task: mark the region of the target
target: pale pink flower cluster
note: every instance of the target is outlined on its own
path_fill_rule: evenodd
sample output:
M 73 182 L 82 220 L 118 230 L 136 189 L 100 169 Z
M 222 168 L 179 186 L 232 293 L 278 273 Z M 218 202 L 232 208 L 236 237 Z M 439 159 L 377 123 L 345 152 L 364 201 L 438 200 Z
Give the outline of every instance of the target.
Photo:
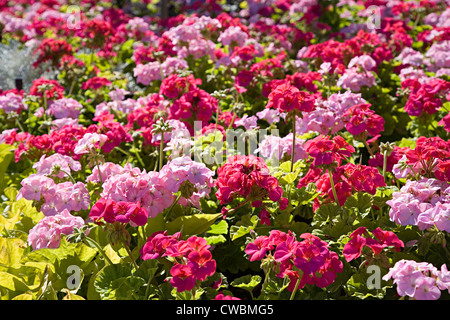
M 396 60 L 401 61 L 403 65 L 408 65 L 416 67 L 420 67 L 422 66 L 424 62 L 424 58 L 423 54 L 409 47 L 405 47 L 401 52 L 395 59 Z
M 211 170 L 203 163 L 194 161 L 188 156 L 185 156 L 177 158 L 170 161 L 164 166 L 160 172 L 161 178 L 167 189 L 174 193 L 179 192 L 183 185 L 187 180 L 195 188 L 189 198 L 189 199 L 182 197 L 178 203 L 186 204 L 190 201 L 195 206 L 199 207 L 199 201 L 200 199 L 208 196 L 213 185 L 213 177 L 215 172 Z
M 445 264 L 441 265 L 441 271 L 431 264 L 426 262 L 418 262 L 411 260 L 406 260 L 402 259 L 396 263 L 383 278 L 383 280 L 387 281 L 392 278 L 395 285 L 397 285 L 397 293 L 402 297 L 406 296 L 418 300 L 436 300 L 440 298 L 441 294 L 441 290 L 449 290 L 450 294 L 450 273 Z
M 0 95 L 0 109 L 3 109 L 5 113 L 9 113 L 13 112 L 20 113 L 20 111 L 25 110 L 27 109 L 26 105 L 23 102 L 23 98 L 19 95 L 12 92 L 2 95 Z
M 249 117 L 246 113 L 242 118 L 235 120 L 234 125 L 237 127 L 242 126 L 247 130 L 257 128 L 257 120 L 258 120 L 257 116 L 251 116 Z
M 297 124 L 296 128 L 298 134 L 303 134 L 311 131 L 326 135 L 330 134 L 334 134 L 344 128 L 345 124 L 343 118 L 344 113 L 351 107 L 358 104 L 367 103 L 367 101 L 361 97 L 361 94 L 348 91 L 344 93 L 337 93 L 333 94 L 326 100 L 316 100 L 316 107 L 312 112 L 304 113 L 303 118 L 297 118 Z
M 82 154 L 89 153 L 90 150 L 94 150 L 99 148 L 108 140 L 108 136 L 104 135 L 105 134 L 91 133 L 86 133 L 77 143 L 74 149 L 74 153 L 77 154 Z
M 261 121 L 262 119 L 266 121 L 270 124 L 274 123 L 278 123 L 280 120 L 280 118 L 285 118 L 286 114 L 281 114 L 277 109 L 265 108 L 265 109 L 261 111 L 256 113 L 256 115 Z
M 134 75 L 136 78 L 136 82 L 144 85 L 148 85 L 153 81 L 158 80 L 162 80 L 161 70 L 161 66 L 159 62 L 155 61 L 151 62 L 149 62 L 145 64 L 138 64 L 133 70 Z
M 293 134 L 289 133 L 286 137 L 281 137 L 273 135 L 269 135 L 265 137 L 263 141 L 260 142 L 259 148 L 255 150 L 255 153 L 259 153 L 262 158 L 269 160 L 280 160 L 285 156 L 290 158 L 292 152 Z M 294 162 L 295 162 L 301 159 L 305 159 L 308 155 L 304 149 L 304 140 L 296 138 L 295 149 L 295 153 Z
M 431 229 L 435 225 L 438 230 L 450 232 L 450 187 L 448 183 L 433 179 L 424 178 L 418 181 L 407 180 L 406 184 L 401 188 L 399 192 L 394 192 L 392 199 L 386 202 L 391 208 L 389 214 L 391 221 L 403 226 L 410 225 L 415 225 L 421 230 Z
M 356 67 L 352 67 L 347 69 L 341 77 L 337 81 L 336 85 L 344 89 L 349 89 L 354 92 L 360 92 L 362 87 L 371 87 L 375 85 L 376 81 L 375 77 L 373 73 L 364 69 L 362 71 Z
M 61 235 L 68 235 L 72 234 L 74 228 L 81 228 L 85 223 L 82 217 L 74 216 L 66 209 L 61 212 L 52 216 L 47 216 L 42 219 L 31 229 L 30 229 L 27 241 L 30 246 L 35 250 L 46 248 L 58 248 L 60 245 Z
M 182 58 L 180 57 L 168 57 L 161 63 L 157 61 L 151 62 L 144 64 L 139 64 L 133 69 L 134 75 L 137 83 L 141 83 L 145 85 L 149 85 L 153 81 L 157 80 L 161 80 L 166 77 L 177 72 L 179 70 L 184 70 L 188 68 L 188 63 L 183 59 L 186 55 Z M 193 54 L 196 56 L 195 52 L 200 51 L 204 52 L 204 48 L 196 48 L 195 44 L 197 40 L 192 40 L 193 45 L 189 53 Z
M 46 112 L 48 115 L 52 115 L 57 119 L 65 119 L 67 118 L 76 119 L 79 117 L 81 109 L 83 108 L 82 104 L 72 98 L 63 98 L 51 101 Z
M 76 161 L 72 157 L 64 155 L 57 153 L 50 156 L 43 155 L 38 162 L 36 162 L 33 166 L 37 173 L 38 174 L 49 176 L 56 176 L 61 179 L 62 179 L 72 173 L 72 171 L 77 171 L 81 170 L 81 166 L 80 162 Z
M 425 54 L 427 58 L 426 62 L 428 71 L 436 72 L 443 68 L 450 68 L 450 57 L 448 53 L 450 49 L 450 40 L 446 40 L 438 42 L 432 44 Z
M 218 38 L 218 41 L 222 43 L 224 46 L 233 45 L 240 47 L 244 46 L 244 45 L 248 38 L 248 34 L 242 30 L 239 26 L 230 26 L 222 32 L 220 34 Z
M 213 28 L 220 28 L 221 24 L 219 20 L 205 16 L 197 17 L 193 16 L 185 19 L 182 24 L 171 28 L 163 33 L 163 36 L 169 38 L 175 46 L 174 49 L 177 53 L 177 57 L 184 59 L 191 55 L 192 55 L 195 60 L 207 55 L 212 59 L 214 59 L 214 53 L 216 44 L 211 40 L 206 38 L 206 35 L 210 34 L 207 28 L 209 27 Z
M 351 59 L 347 67 L 348 68 L 352 68 L 360 66 L 361 67 L 365 70 L 367 71 L 371 71 L 375 69 L 376 67 L 376 63 L 374 59 L 368 55 L 361 55 L 363 56 L 358 56 Z
M 120 88 L 116 88 L 108 93 L 108 94 L 113 101 L 103 102 L 97 105 L 95 111 L 95 116 L 99 116 L 104 113 L 111 113 L 111 111 L 116 111 L 128 114 L 141 107 L 146 104 L 141 104 L 139 100 L 131 99 L 125 99 L 125 95 L 131 93 L 124 89 Z
M 103 191 L 100 196 L 106 200 L 111 199 L 117 203 L 121 201 L 138 203 L 136 202 L 140 202 L 141 206 L 147 210 L 149 217 L 154 217 L 171 205 L 174 199 L 173 193 L 169 190 L 171 186 L 164 182 L 163 175 L 158 172 L 151 171 L 151 172 L 142 171 L 138 168 L 134 168 L 130 170 L 125 170 L 117 174 L 112 174 L 103 182 Z
M 106 181 L 109 177 L 115 175 L 120 174 L 124 172 L 129 172 L 133 170 L 132 164 L 128 163 L 127 163 L 123 166 L 110 162 L 106 162 L 104 163 L 103 163 L 98 166 L 93 167 L 92 172 L 86 179 L 86 180 L 91 182 L 96 183 L 100 182 L 100 179 L 98 167 L 100 167 L 101 179 L 102 181 Z
M 166 143 L 170 141 L 173 137 L 190 135 L 185 123 L 179 120 L 175 119 L 170 119 L 166 120 L 167 124 L 171 127 L 171 131 L 169 132 L 165 132 L 164 135 L 164 143 Z M 157 133 L 152 136 L 152 143 L 156 143 L 160 141 L 161 141 L 161 133 Z
M 55 183 L 53 179 L 41 174 L 33 174 L 21 181 L 22 188 L 20 189 L 16 199 L 18 200 L 22 198 L 22 197 L 28 200 L 42 201 L 43 203 L 40 209 L 46 216 L 56 215 L 66 209 L 70 212 L 73 211 L 77 212 L 83 210 L 88 210 L 90 203 L 90 195 L 83 182 L 78 182 L 74 183 L 69 181 L 60 183 Z

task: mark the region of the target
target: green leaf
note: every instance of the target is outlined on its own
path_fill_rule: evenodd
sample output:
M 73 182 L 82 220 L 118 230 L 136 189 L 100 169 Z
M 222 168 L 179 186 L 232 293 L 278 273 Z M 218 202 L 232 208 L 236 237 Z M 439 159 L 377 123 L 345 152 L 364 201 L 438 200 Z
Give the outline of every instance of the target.
M 181 231 L 183 236 L 184 235 L 188 236 L 193 235 L 198 235 L 203 233 L 207 231 L 210 226 L 223 214 L 218 213 L 214 214 L 195 214 L 187 216 L 183 216 L 179 217 L 172 221 L 166 224 L 166 229 L 170 235 L 176 232 Z
M 0 145 L 0 192 L 4 189 L 5 179 L 5 174 L 8 168 L 10 162 L 14 157 L 14 147 L 10 145 L 4 143 Z
M 366 272 L 362 271 L 361 273 L 357 273 L 352 276 L 347 282 L 346 286 L 347 292 L 349 295 L 359 299 L 368 299 L 370 298 L 383 299 L 386 294 L 386 290 L 389 286 L 386 281 L 380 279 L 380 288 L 369 288 L 368 282 L 371 275 L 371 273 Z
M 241 277 L 240 277 L 231 282 L 231 286 L 246 290 L 252 292 L 255 287 L 260 283 L 262 279 L 261 276 L 257 275 L 246 275 Z
M 212 224 L 207 232 L 207 234 L 221 235 L 229 233 L 228 232 L 228 224 L 226 220 L 222 220 L 217 223 Z
M 0 265 L 9 266 L 14 266 L 19 264 L 27 247 L 27 243 L 21 239 L 15 238 L 4 238 L 0 237 Z
M 145 284 L 145 280 L 132 274 L 132 269 L 130 265 L 122 264 L 114 264 L 104 267 L 95 280 L 94 285 L 102 300 L 129 300 L 136 299 L 135 293 L 139 291 L 139 289 Z
M 369 214 L 371 209 L 373 205 L 373 197 L 371 194 L 362 192 L 357 192 L 351 196 L 347 199 L 344 206 L 347 208 L 354 208 L 358 209 L 359 213 L 362 218 L 366 217 L 368 213 Z
M 66 241 L 65 237 L 62 237 L 59 248 L 54 249 L 46 248 L 32 251 L 22 258 L 21 263 L 28 265 L 31 263 L 44 263 L 48 264 L 52 267 L 54 274 L 54 278 L 51 279 L 53 286 L 56 291 L 59 291 L 66 286 L 67 280 L 70 277 L 69 266 L 75 265 L 81 268 L 84 273 L 92 259 L 96 256 L 97 252 L 91 248 L 82 243 L 70 243 Z
M 258 222 L 258 218 L 257 216 L 253 216 L 250 214 L 248 214 L 243 216 L 241 220 L 234 225 L 230 227 L 230 232 L 231 240 L 235 240 L 243 236 L 247 235 L 250 231 L 250 230 L 254 230 Z

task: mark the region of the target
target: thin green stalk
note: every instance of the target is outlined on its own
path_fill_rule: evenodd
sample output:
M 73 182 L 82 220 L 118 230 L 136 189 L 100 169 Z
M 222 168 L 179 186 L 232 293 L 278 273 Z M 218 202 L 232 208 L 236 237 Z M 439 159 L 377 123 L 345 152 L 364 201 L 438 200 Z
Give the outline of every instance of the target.
M 159 154 L 159 171 L 161 171 L 163 162 L 163 148 L 164 142 L 163 144 L 164 138 L 164 133 L 162 130 L 161 135 L 160 151 Z
M 99 178 L 101 185 L 103 185 L 103 181 L 102 177 L 99 163 L 96 157 L 95 156 L 95 161 L 98 171 Z
M 145 164 L 140 156 L 138 149 L 136 147 L 134 139 L 133 142 L 134 152 L 140 164 L 143 168 L 145 168 Z
M 122 243 L 126 250 L 136 270 L 139 268 L 136 262 L 133 257 L 132 253 L 129 247 L 126 242 L 122 240 Z
M 334 198 L 335 198 L 335 202 L 340 206 L 340 204 L 339 204 L 337 195 L 334 182 L 332 174 L 330 170 L 328 170 L 329 175 L 330 179 L 330 182 Z
M 75 185 L 76 183 L 76 182 L 74 178 L 73 178 L 71 174 L 66 171 L 62 169 L 60 169 L 60 171 L 66 174 L 71 180 Z
M 293 140 L 291 154 L 291 165 L 290 172 L 293 172 L 294 161 L 295 157 L 295 151 L 296 133 L 296 117 L 297 116 L 293 115 Z
M 90 238 L 86 237 L 82 240 L 84 240 L 88 246 L 90 246 L 92 245 L 98 249 L 98 250 L 102 255 L 105 259 L 106 261 L 109 265 L 113 265 L 113 263 L 110 259 L 106 254 L 99 244 L 94 240 Z
M 374 155 L 370 147 L 365 139 L 364 138 L 363 142 L 369 153 L 370 153 L 371 157 L 374 157 Z
M 294 300 L 295 295 L 298 289 L 299 285 L 301 281 L 302 276 L 303 275 L 299 274 L 299 277 L 294 288 L 294 289 L 291 294 L 290 299 L 290 300 Z
M 384 180 L 386 176 L 387 159 L 387 151 L 388 150 L 384 151 L 383 167 L 383 171 L 382 172 Z
M 165 215 L 166 220 L 167 219 L 170 213 L 173 208 L 178 202 L 181 197 L 181 194 L 179 194 L 175 200 L 171 205 L 167 211 Z

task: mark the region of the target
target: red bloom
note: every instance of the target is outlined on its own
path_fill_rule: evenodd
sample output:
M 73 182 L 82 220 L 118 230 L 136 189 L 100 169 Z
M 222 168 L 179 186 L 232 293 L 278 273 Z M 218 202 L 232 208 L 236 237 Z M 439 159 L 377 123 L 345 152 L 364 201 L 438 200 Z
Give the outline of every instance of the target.
M 99 89 L 104 86 L 110 86 L 112 83 L 107 79 L 103 77 L 93 77 L 82 83 L 82 86 L 81 86 L 83 90 L 92 89 L 90 90 L 95 90 Z
M 379 135 L 381 131 L 384 131 L 384 124 L 385 122 L 383 118 L 375 113 L 376 112 L 370 109 L 371 104 L 359 104 L 351 107 L 344 113 L 343 117 L 346 124 L 346 128 L 351 134 L 356 136 L 366 132 L 371 136 L 375 136 Z
M 170 273 L 172 276 L 170 282 L 173 287 L 177 289 L 177 292 L 189 291 L 192 290 L 196 282 L 196 278 L 191 267 L 187 265 L 181 264 L 176 264 L 171 268 Z
M 269 100 L 265 108 L 275 108 L 282 112 L 288 112 L 292 111 L 297 112 L 308 112 L 312 111 L 315 107 L 315 100 L 314 96 L 304 91 L 301 91 L 297 88 L 287 83 L 283 83 L 275 88 L 269 95 Z
M 37 60 L 33 63 L 33 67 L 37 67 L 38 65 L 47 61 L 51 61 L 53 67 L 58 66 L 61 60 L 64 56 L 72 56 L 72 49 L 71 45 L 66 42 L 65 40 L 61 39 L 45 38 L 40 44 L 33 53 L 37 55 Z
M 391 231 L 385 231 L 380 228 L 379 227 L 372 231 L 372 233 L 377 239 L 372 238 L 366 228 L 367 227 L 360 227 L 353 232 L 349 236 L 350 240 L 344 247 L 343 254 L 347 262 L 351 261 L 361 256 L 363 247 L 368 246 L 377 257 L 380 254 L 384 248 L 390 247 L 394 247 L 394 251 L 400 251 L 404 247 L 404 243 Z
M 33 81 L 29 91 L 30 95 L 32 95 L 41 97 L 43 96 L 43 92 L 38 88 L 43 85 L 47 85 L 51 86 L 51 88 L 45 91 L 47 99 L 60 99 L 64 97 L 64 87 L 63 87 L 55 80 L 49 80 L 42 78 L 40 78 Z
M 305 150 L 310 156 L 314 158 L 312 165 L 315 167 L 325 165 L 329 165 L 335 162 L 339 164 L 341 163 L 341 160 L 351 156 L 351 153 L 355 152 L 355 149 L 345 141 L 345 139 L 340 136 L 335 136 L 331 140 L 329 136 L 320 135 L 315 138 L 307 141 L 304 146 Z
M 402 89 L 408 89 L 408 100 L 405 105 L 405 111 L 412 116 L 420 116 L 424 112 L 430 114 L 435 114 L 442 105 L 443 98 L 450 90 L 450 82 L 440 79 L 433 79 L 426 83 L 422 84 L 416 79 L 408 79 L 402 82 Z

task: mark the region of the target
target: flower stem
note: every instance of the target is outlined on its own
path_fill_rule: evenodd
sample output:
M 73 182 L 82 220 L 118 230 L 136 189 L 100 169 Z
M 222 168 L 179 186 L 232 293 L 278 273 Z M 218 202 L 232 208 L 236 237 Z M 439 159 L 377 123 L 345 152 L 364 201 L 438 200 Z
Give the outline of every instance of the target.
M 340 204 L 339 204 L 337 195 L 334 182 L 333 178 L 332 173 L 329 169 L 328 171 L 330 179 L 330 182 L 334 198 L 335 198 L 335 202 L 340 206 Z
M 159 154 L 159 171 L 161 171 L 163 162 L 163 147 L 164 141 L 163 143 L 164 139 L 164 133 L 162 130 L 161 135 L 160 151 Z
M 133 257 L 132 253 L 129 247 L 126 242 L 122 240 L 122 243 L 126 250 L 136 270 L 139 268 L 136 262 Z
M 294 300 L 294 298 L 298 289 L 300 282 L 301 282 L 302 274 L 299 274 L 299 278 L 298 278 L 295 286 L 294 289 L 291 294 L 290 299 L 290 300 Z
M 364 138 L 363 142 L 369 153 L 370 153 L 371 157 L 375 157 L 374 156 L 373 152 L 365 139 Z
M 101 185 L 103 185 L 103 181 L 102 177 L 99 163 L 96 157 L 95 158 L 95 162 L 97 166 L 99 178 Z
M 60 169 L 60 171 L 66 174 L 71 180 L 75 185 L 76 183 L 76 181 L 75 180 L 70 173 L 62 169 Z
M 387 152 L 385 149 L 384 153 L 383 166 L 383 170 L 382 172 L 384 180 L 386 176 L 387 158 Z
M 295 157 L 295 151 L 296 133 L 296 117 L 297 116 L 293 115 L 293 138 L 291 154 L 291 165 L 290 172 L 293 172 L 294 161 Z
M 102 255 L 105 259 L 108 264 L 110 265 L 114 264 L 113 263 L 110 259 L 106 254 L 99 244 L 94 240 L 90 238 L 86 237 L 84 239 L 87 245 L 89 246 L 93 246 L 97 248 L 98 250 Z

